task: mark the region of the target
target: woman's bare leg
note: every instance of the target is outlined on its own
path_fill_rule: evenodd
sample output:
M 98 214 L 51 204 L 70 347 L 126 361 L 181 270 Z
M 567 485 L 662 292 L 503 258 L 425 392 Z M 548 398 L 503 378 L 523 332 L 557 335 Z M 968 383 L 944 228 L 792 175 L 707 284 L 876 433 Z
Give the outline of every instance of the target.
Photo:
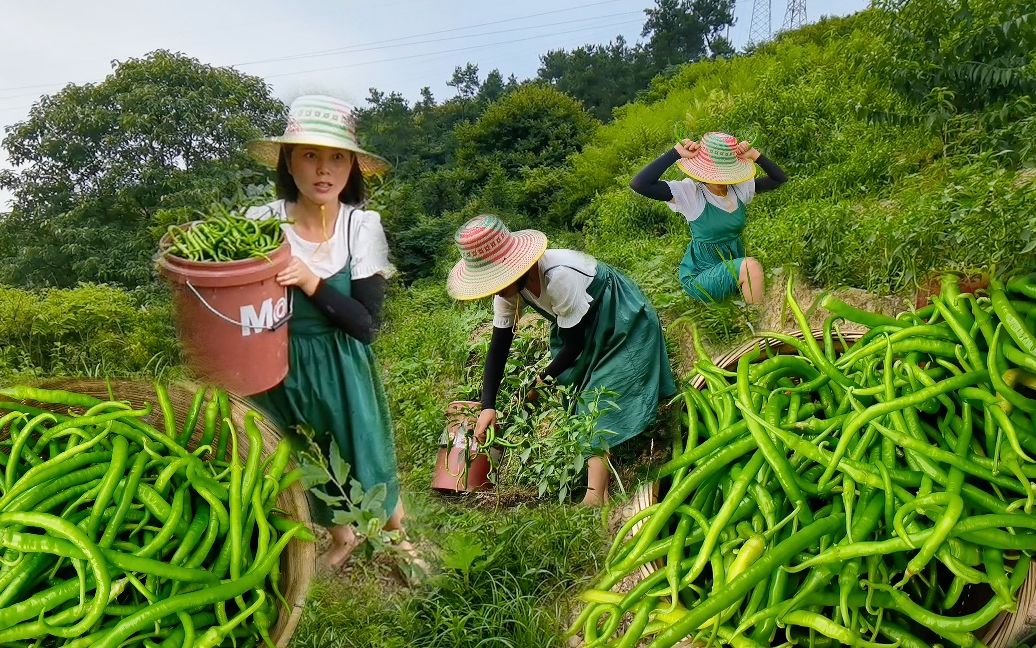
M 607 503 L 608 499 L 608 492 L 609 474 L 607 462 L 607 457 L 595 456 L 589 459 L 587 463 L 587 492 L 582 503 L 585 505 L 598 506 Z
M 328 530 L 332 538 L 332 543 L 328 550 L 320 557 L 319 561 L 328 567 L 335 568 L 345 563 L 359 544 L 359 541 L 351 525 L 333 527 Z M 398 530 L 405 533 L 403 522 L 405 513 L 401 500 L 383 528 L 387 530 Z M 404 538 L 400 543 L 400 548 L 416 559 L 416 550 L 408 540 Z
M 350 525 L 331 527 L 329 530 L 332 539 L 331 545 L 325 553 L 319 558 L 319 562 L 323 565 L 332 568 L 338 567 L 344 563 L 358 546 L 359 541 Z
M 739 283 L 746 302 L 749 304 L 757 305 L 762 303 L 764 295 L 764 275 L 763 268 L 759 261 L 753 257 L 746 257 L 742 263 L 740 271 Z

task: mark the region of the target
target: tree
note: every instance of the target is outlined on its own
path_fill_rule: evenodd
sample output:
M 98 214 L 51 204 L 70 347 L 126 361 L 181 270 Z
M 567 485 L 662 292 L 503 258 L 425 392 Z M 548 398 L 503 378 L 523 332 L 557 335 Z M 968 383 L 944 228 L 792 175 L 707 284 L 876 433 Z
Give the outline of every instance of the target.
M 512 174 L 523 167 L 561 166 L 570 154 L 579 151 L 597 123 L 576 100 L 548 86 L 540 84 L 527 84 L 512 92 L 489 107 L 475 123 L 458 129 L 458 158 L 461 163 L 473 164 L 480 160 L 491 160 Z
M 551 84 L 559 90 L 580 100 L 589 111 L 602 121 L 610 119 L 613 109 L 632 100 L 638 90 L 645 87 L 655 72 L 650 58 L 642 47 L 629 47 L 623 37 L 619 37 L 606 45 L 589 45 L 577 48 L 570 52 L 565 50 L 553 50 L 541 56 L 538 78 Z
M 361 126 L 358 130 L 363 134 L 365 146 L 390 161 L 393 165 L 398 166 L 415 155 L 414 142 L 416 133 L 411 107 L 405 98 L 398 92 L 385 93 L 371 87 L 367 102 L 369 106 L 359 111 Z M 429 92 L 427 98 L 434 102 Z
M 429 86 L 423 86 L 420 91 L 421 100 L 415 104 L 415 110 L 422 111 L 427 111 L 432 109 L 435 107 L 436 103 L 433 93 L 431 91 Z
M 69 286 L 81 281 L 109 282 L 131 287 L 147 283 L 151 278 L 150 262 L 157 241 L 154 218 L 156 210 L 187 205 L 199 208 L 262 177 L 244 151 L 247 140 L 283 128 L 285 105 L 271 96 L 269 87 L 260 79 L 230 69 L 209 66 L 177 53 L 158 50 L 140 59 L 113 62 L 113 72 L 99 84 L 69 85 L 56 94 L 42 97 L 32 108 L 27 119 L 9 128 L 2 144 L 19 170 L 0 176 L 0 185 L 14 192 L 13 209 L 0 226 L 0 276 L 4 281 L 31 286 Z
M 656 0 L 656 6 L 645 11 L 647 18 L 641 35 L 649 38 L 647 48 L 655 62 L 656 70 L 701 59 L 710 52 L 714 55 L 728 55 L 730 43 L 720 33 L 734 23 L 733 12 L 734 0 Z
M 468 62 L 463 68 L 459 66 L 456 67 L 450 81 L 447 82 L 447 85 L 456 89 L 458 97 L 465 98 L 472 98 L 478 93 L 480 86 L 478 75 L 478 66 Z
M 495 101 L 501 97 L 507 90 L 502 75 L 497 68 L 489 73 L 479 89 L 479 97 L 489 102 Z

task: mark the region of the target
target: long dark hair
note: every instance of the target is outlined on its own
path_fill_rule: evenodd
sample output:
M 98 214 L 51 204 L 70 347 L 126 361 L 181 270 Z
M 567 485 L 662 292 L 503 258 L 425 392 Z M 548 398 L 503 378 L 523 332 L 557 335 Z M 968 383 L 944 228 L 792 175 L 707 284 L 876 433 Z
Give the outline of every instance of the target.
M 275 185 L 277 196 L 289 202 L 297 202 L 299 193 L 298 186 L 289 171 L 287 161 L 292 149 L 291 145 L 281 145 L 279 154 L 275 178 Z M 353 162 L 346 185 L 338 196 L 341 203 L 358 206 L 364 203 L 366 199 L 366 187 L 356 154 L 353 154 Z

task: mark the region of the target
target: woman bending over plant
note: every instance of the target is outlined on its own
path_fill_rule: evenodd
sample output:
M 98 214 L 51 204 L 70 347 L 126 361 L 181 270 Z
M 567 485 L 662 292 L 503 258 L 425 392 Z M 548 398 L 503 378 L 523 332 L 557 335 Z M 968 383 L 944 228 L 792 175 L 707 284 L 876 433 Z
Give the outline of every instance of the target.
M 529 230 L 511 233 L 498 217 L 484 214 L 469 221 L 458 230 L 455 239 L 462 257 L 450 273 L 446 289 L 455 300 L 471 300 L 494 296 L 494 327 L 484 371 L 482 408 L 474 434 L 480 442 L 497 419 L 496 400 L 522 304 L 528 305 L 551 324 L 551 363 L 539 374 L 527 400 L 536 400 L 536 389 L 555 381 L 580 393 L 577 411 L 584 414 L 592 405 L 593 394 L 601 388 L 614 393 L 618 409 L 610 409 L 595 420 L 592 443 L 598 454 L 587 461 L 588 482 L 584 504 L 595 505 L 607 502 L 607 449 L 642 433 L 655 418 L 660 400 L 674 395 L 676 390 L 657 314 L 637 285 L 622 273 L 584 253 L 562 249 L 547 249 L 547 238 L 541 231 Z

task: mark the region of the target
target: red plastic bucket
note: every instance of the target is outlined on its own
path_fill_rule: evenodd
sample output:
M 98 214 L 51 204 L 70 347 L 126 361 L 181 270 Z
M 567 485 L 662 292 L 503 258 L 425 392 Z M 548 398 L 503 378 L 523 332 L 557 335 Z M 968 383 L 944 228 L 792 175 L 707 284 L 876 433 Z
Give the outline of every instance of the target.
M 467 430 L 473 430 L 481 407 L 480 402 L 456 401 L 451 403 L 447 409 L 447 428 L 441 440 L 431 486 L 434 490 L 445 493 L 471 492 L 489 490 L 493 488 L 493 482 L 488 478 L 492 469 L 490 455 L 493 463 L 498 463 L 502 457 L 502 451 L 498 448 L 491 448 L 488 454 L 480 450 L 477 442 L 467 434 Z
M 286 324 L 291 314 L 290 290 L 276 282 L 275 277 L 291 260 L 290 246 L 284 244 L 265 259 L 252 259 L 229 262 L 195 262 L 172 255 L 160 254 L 157 263 L 160 272 L 173 286 L 177 333 L 191 369 L 201 378 L 244 396 L 256 394 L 274 387 L 284 379 L 288 370 L 288 341 Z M 169 240 L 163 239 L 160 249 L 165 249 Z
M 941 294 L 941 281 L 942 273 L 937 273 L 928 277 L 927 281 L 919 286 L 915 299 L 915 308 L 920 309 L 928 305 L 930 297 Z M 989 287 L 989 277 L 985 275 L 962 275 L 957 272 L 959 280 L 959 289 L 961 293 L 974 293 Z

